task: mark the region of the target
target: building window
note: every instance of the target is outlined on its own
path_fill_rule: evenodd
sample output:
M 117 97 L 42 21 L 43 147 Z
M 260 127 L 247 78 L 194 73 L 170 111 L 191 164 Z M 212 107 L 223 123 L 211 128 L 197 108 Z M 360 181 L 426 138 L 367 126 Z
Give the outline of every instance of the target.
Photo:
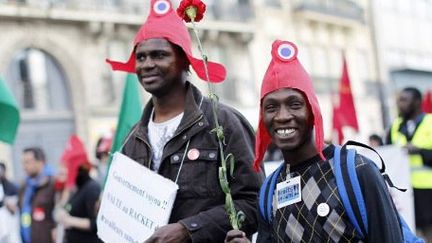
M 67 86 L 66 78 L 62 69 L 56 61 L 55 59 L 45 52 L 37 49 L 28 48 L 19 51 L 15 54 L 9 67 L 8 78 L 12 84 L 13 90 L 17 97 L 21 107 L 26 110 L 30 110 L 38 112 L 45 112 L 49 110 L 67 110 L 71 108 Z

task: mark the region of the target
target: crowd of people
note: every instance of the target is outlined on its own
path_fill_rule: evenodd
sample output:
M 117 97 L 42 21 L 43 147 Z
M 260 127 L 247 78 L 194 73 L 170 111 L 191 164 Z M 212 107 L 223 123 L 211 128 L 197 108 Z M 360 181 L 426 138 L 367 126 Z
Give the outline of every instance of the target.
M 38 147 L 25 148 L 22 153 L 22 166 L 26 176 L 22 183 L 13 183 L 5 177 L 6 167 L 4 163 L 0 163 L 0 209 L 2 213 L 0 218 L 5 220 L 1 222 L 0 243 L 12 243 L 21 242 L 25 243 L 86 242 L 101 242 L 97 236 L 96 223 L 96 218 L 100 200 L 102 184 L 105 173 L 97 173 L 101 165 L 106 171 L 106 159 L 102 158 L 109 153 L 111 146 L 111 138 L 102 137 L 96 146 L 96 157 L 100 160 L 96 163 L 90 163 L 86 152 L 80 140 L 76 136 L 72 136 L 69 142 L 69 146 L 64 152 L 56 172 L 53 165 L 47 163 L 44 151 Z
M 256 242 L 403 242 L 406 235 L 384 178 L 371 160 L 358 154 L 354 156 L 354 166 L 366 208 L 363 213 L 369 221 L 360 227 L 348 216 L 352 213 L 344 204 L 333 168 L 339 145 L 325 142 L 321 108 L 309 75 L 297 58 L 299 51 L 295 43 L 276 39 L 271 47 L 271 60 L 262 82 L 260 97 L 259 123 L 256 133 L 246 119 L 236 109 L 221 103 L 215 104 L 190 82 L 189 71 L 191 67 L 200 78 L 209 82 L 221 82 L 226 74 L 223 65 L 205 60 L 207 64 L 192 55 L 190 36 L 185 25 L 166 0 L 152 0 L 150 14 L 134 39 L 134 47 L 128 61 L 124 63 L 108 60 L 113 69 L 136 73 L 140 84 L 151 97 L 144 109 L 142 117 L 132 129 L 122 145 L 121 152 L 143 166 L 177 183 L 179 187 L 168 224 L 157 229 L 145 243 L 168 242 L 251 242 L 253 233 L 258 232 Z M 5 165 L 0 163 L 0 207 L 10 214 L 19 215 L 19 233 L 2 238 L 0 229 L 0 242 L 12 242 L 20 238 L 24 243 L 77 242 L 98 242 L 96 221 L 101 191 L 106 175 L 111 144 L 110 139 L 102 138 L 98 141 L 95 154 L 100 163 L 94 169 L 77 138 L 71 138 L 72 150 L 64 154 L 56 174 L 46 161 L 44 151 L 36 146 L 23 150 L 22 161 L 27 177 L 19 188 L 5 178 Z M 414 190 L 416 222 L 419 232 L 428 240 L 432 240 L 432 210 L 428 207 L 432 202 L 432 116 L 421 111 L 421 94 L 418 89 L 411 87 L 402 90 L 397 101 L 399 116 L 389 129 L 384 141 L 377 135 L 370 136 L 370 144 L 375 147 L 385 144 L 396 144 L 405 148 L 410 157 L 411 177 Z M 245 219 L 239 229 L 233 229 L 225 205 L 226 193 L 220 186 L 220 158 L 229 154 L 235 158 L 235 167 L 227 178 L 235 208 L 243 212 Z M 273 181 L 263 195 L 259 193 L 261 185 L 266 185 L 263 161 L 277 158 L 283 161 Z M 224 140 L 220 142 L 213 131 L 219 125 L 224 129 Z M 266 151 L 279 154 L 272 158 Z M 99 177 L 92 176 L 92 171 L 98 171 Z

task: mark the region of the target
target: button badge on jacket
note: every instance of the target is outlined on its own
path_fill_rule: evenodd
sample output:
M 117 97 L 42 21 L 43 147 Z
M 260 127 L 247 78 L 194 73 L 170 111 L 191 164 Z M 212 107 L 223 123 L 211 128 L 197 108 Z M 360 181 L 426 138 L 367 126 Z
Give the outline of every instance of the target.
M 194 148 L 192 149 L 190 149 L 187 154 L 189 160 L 195 160 L 199 158 L 200 153 L 198 149 Z
M 45 212 L 43 208 L 38 207 L 33 210 L 33 220 L 38 221 L 43 221 L 45 218 Z

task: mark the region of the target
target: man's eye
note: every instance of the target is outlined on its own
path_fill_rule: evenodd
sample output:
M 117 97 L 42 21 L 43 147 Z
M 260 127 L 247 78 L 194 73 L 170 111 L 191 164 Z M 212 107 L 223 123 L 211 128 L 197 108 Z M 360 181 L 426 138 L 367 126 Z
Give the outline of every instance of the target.
M 298 109 L 302 108 L 303 104 L 299 102 L 295 102 L 293 103 L 289 106 L 293 109 Z
M 156 53 L 155 53 L 151 56 L 155 59 L 161 59 L 165 57 L 166 55 L 166 53 L 162 52 L 158 52 Z
M 145 59 L 145 55 L 141 54 L 137 54 L 136 56 L 136 60 L 140 61 L 144 61 Z
M 276 106 L 274 105 L 266 105 L 268 106 L 264 106 L 266 107 L 264 108 L 266 112 L 274 112 L 276 110 Z

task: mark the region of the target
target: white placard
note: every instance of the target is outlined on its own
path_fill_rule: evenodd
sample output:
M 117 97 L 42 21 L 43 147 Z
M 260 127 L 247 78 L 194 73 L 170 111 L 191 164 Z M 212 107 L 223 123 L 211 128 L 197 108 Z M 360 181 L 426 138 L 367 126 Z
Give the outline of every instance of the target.
M 98 236 L 105 242 L 125 242 L 142 243 L 153 234 L 156 228 L 167 224 L 168 222 L 178 188 L 177 184 L 170 180 L 161 176 L 120 153 L 116 152 L 113 158 L 104 189 L 100 208 L 97 219 Z
M 389 176 L 395 186 L 400 188 L 407 189 L 407 192 L 402 192 L 394 188 L 389 188 L 394 202 L 400 214 L 402 215 L 409 226 L 415 233 L 415 221 L 413 197 L 413 190 L 411 185 L 409 160 L 407 152 L 399 146 L 393 145 L 389 145 L 387 146 L 383 146 L 376 148 L 377 152 L 380 154 L 384 161 L 386 166 L 386 172 Z M 359 152 L 361 154 L 371 159 L 381 168 L 381 162 L 376 154 L 372 151 L 368 149 L 359 149 L 359 147 L 355 147 Z

